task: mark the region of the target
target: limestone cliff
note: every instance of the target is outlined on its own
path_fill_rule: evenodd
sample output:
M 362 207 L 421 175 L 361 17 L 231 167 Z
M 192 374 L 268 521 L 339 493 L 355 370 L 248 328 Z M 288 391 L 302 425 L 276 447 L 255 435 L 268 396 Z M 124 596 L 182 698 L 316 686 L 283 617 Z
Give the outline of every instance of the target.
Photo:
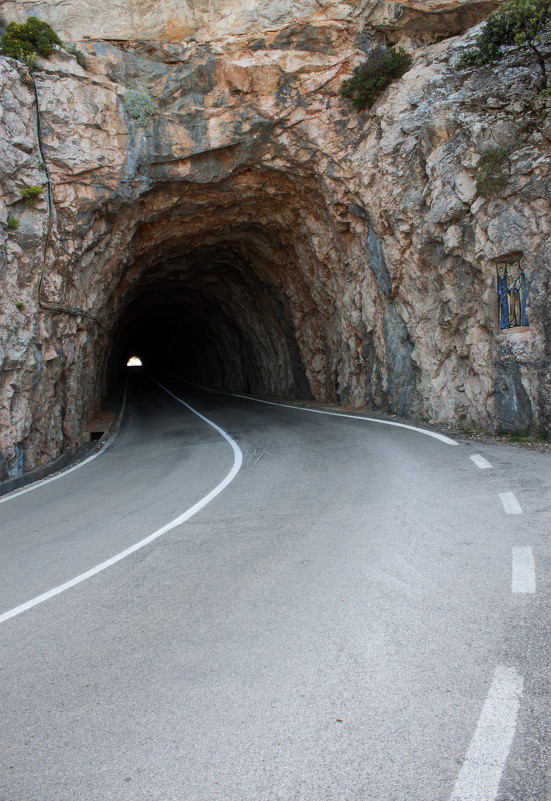
M 210 44 L 227 36 L 261 35 L 266 32 L 281 30 L 290 25 L 342 21 L 361 29 L 367 21 L 370 28 L 388 32 L 394 37 L 448 35 L 461 32 L 480 21 L 497 5 L 499 0 L 372 0 L 165 0 L 153 3 L 149 0 L 126 0 L 116 3 L 99 0 L 55 0 L 3 0 L 0 5 L 6 18 L 23 21 L 30 13 L 50 23 L 64 39 L 117 41 L 121 42 L 148 41 L 180 44 L 185 39 Z
M 339 95 L 340 84 L 382 33 L 389 3 L 274 2 L 258 8 L 236 0 L 226 3 L 190 4 L 194 22 L 185 30 L 149 20 L 138 2 L 124 5 L 141 27 L 120 15 L 121 28 L 106 35 L 99 12 L 87 25 L 93 39 L 78 42 L 89 58 L 87 71 L 65 52 L 41 62 L 35 76 L 36 91 L 21 84 L 20 64 L 0 57 L 0 326 L 0 382 L 1 478 L 27 470 L 79 441 L 83 426 L 114 380 L 131 341 L 153 359 L 152 341 L 193 379 L 228 388 L 288 397 L 309 397 L 405 415 L 490 429 L 551 428 L 550 327 L 549 301 L 551 124 L 548 101 L 536 97 L 536 67 L 522 54 L 511 54 L 495 69 L 459 72 L 452 65 L 476 31 L 419 47 L 433 23 L 421 26 L 411 71 L 387 90 L 371 111 L 357 113 Z M 500 260 L 525 258 L 529 326 L 499 328 L 495 267 Z M 474 179 L 483 154 L 492 146 L 503 148 L 506 183 L 494 196 L 481 197 Z M 122 98 L 132 88 L 153 97 L 158 110 L 144 127 L 130 116 Z M 77 1 L 55 4 L 67 12 L 63 35 L 83 39 Z M 22 203 L 22 187 L 42 185 L 43 197 L 34 207 Z M 9 4 L 16 11 L 28 6 L 45 19 L 48 3 Z M 401 4 L 399 12 L 429 15 L 413 2 Z M 466 4 L 447 3 L 446 14 Z M 8 228 L 8 217 L 18 219 L 18 228 Z M 166 1 L 163 20 L 173 12 Z

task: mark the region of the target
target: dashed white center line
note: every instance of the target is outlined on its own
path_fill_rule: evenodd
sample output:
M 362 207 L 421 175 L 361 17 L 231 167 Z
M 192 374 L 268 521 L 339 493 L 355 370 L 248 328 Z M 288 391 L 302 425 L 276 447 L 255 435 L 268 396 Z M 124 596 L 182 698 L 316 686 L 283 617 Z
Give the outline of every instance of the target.
M 507 492 L 499 494 L 504 510 L 508 514 L 522 514 L 522 509 L 520 505 L 513 492 Z
M 474 734 L 467 751 L 466 757 L 455 784 L 450 801 L 494 801 L 497 795 L 502 774 L 514 736 L 518 711 L 523 685 L 523 679 L 513 667 L 498 666 L 485 702 Z
M 534 593 L 536 584 L 535 575 L 535 563 L 532 548 L 528 547 L 514 547 L 512 550 L 512 593 Z
M 482 456 L 478 454 L 471 454 L 470 459 L 481 469 L 486 469 L 491 468 L 494 466 Z

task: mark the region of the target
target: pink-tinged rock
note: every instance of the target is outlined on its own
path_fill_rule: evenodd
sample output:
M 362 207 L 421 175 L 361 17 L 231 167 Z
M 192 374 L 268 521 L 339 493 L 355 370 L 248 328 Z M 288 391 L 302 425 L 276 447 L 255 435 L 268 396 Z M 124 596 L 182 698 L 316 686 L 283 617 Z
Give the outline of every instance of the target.
M 419 49 L 412 69 L 382 95 L 371 110 L 358 113 L 339 95 L 340 83 L 364 57 L 358 46 L 358 4 L 299 5 L 289 1 L 255 8 L 256 19 L 245 19 L 245 3 L 229 3 L 226 21 L 212 15 L 199 21 L 212 39 L 206 44 L 176 42 L 178 26 L 199 25 L 198 18 L 165 20 L 144 17 L 143 24 L 166 34 L 119 48 L 105 41 L 87 41 L 89 69 L 84 72 L 68 54 L 56 54 L 37 73 L 42 153 L 38 145 L 33 94 L 20 87 L 17 62 L 0 57 L 1 92 L 6 101 L 0 112 L 0 308 L 3 478 L 18 470 L 17 453 L 24 453 L 26 470 L 77 443 L 117 364 L 117 349 L 127 330 L 172 325 L 164 345 L 176 360 L 194 347 L 193 378 L 234 390 L 363 406 L 394 414 L 490 429 L 551 426 L 546 332 L 550 328 L 548 295 L 551 218 L 548 202 L 551 162 L 545 101 L 536 99 L 533 68 L 517 55 L 508 55 L 495 70 L 457 72 L 453 65 L 474 34 Z M 522 331 L 498 330 L 495 263 L 522 256 L 526 259 L 529 327 Z M 480 197 L 475 183 L 482 154 L 497 142 L 509 148 L 506 185 L 493 197 Z M 121 101 L 130 88 L 149 94 L 159 109 L 142 128 Z M 42 157 L 51 183 L 51 210 L 46 192 L 36 207 L 25 207 L 20 198 L 21 187 L 45 182 Z M 516 104 L 533 110 L 530 126 L 520 124 Z M 8 214 L 21 220 L 18 230 L 7 229 Z M 188 325 L 195 325 L 193 342 L 185 340 Z M 237 28 L 214 36 L 230 20 Z M 143 22 L 135 18 L 127 33 Z

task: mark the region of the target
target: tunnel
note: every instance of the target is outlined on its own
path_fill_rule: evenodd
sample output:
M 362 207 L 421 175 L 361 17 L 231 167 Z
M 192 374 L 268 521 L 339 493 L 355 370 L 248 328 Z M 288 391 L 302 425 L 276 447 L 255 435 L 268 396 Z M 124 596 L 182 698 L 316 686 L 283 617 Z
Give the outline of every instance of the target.
M 46 343 L 24 377 L 26 383 L 18 396 L 28 421 L 20 440 L 7 445 L 1 473 L 8 477 L 29 471 L 67 451 L 75 452 L 101 421 L 109 419 L 118 409 L 130 355 L 140 356 L 145 370 L 154 375 L 167 373 L 208 388 L 285 400 L 303 400 L 362 406 L 369 386 L 370 402 L 381 403 L 381 368 L 374 343 L 383 323 L 376 316 L 377 288 L 365 266 L 365 221 L 356 215 L 352 224 L 345 196 L 327 190 L 310 166 L 293 171 L 259 163 L 225 163 L 220 154 L 210 162 L 202 162 L 192 175 L 176 181 L 174 164 L 165 175 L 152 167 L 133 197 L 117 188 L 110 201 L 86 208 L 85 204 L 56 207 L 59 233 L 40 282 L 39 338 Z M 78 240 L 62 232 L 79 229 Z
M 330 353 L 340 352 L 339 333 L 342 271 L 335 262 L 347 245 L 347 236 L 338 231 L 320 188 L 287 174 L 244 171 L 217 185 L 161 184 L 110 224 L 108 237 L 119 242 L 115 264 L 107 259 L 103 270 L 95 273 L 93 281 L 100 283 L 96 312 L 105 322 L 111 336 L 106 344 L 98 337 L 99 403 L 122 383 L 129 356 L 138 355 L 148 371 L 169 373 L 210 388 L 281 398 L 338 400 L 342 395 L 329 369 Z
M 117 369 L 133 354 L 138 353 L 146 369 L 173 373 L 190 381 L 218 389 L 235 390 L 258 394 L 306 398 L 311 395 L 303 363 L 298 348 L 286 297 L 280 289 L 262 277 L 261 255 L 250 248 L 255 232 L 240 231 L 233 234 L 236 243 L 222 242 L 197 248 L 149 269 L 141 275 L 121 315 L 114 341 L 113 363 L 113 380 L 121 379 Z

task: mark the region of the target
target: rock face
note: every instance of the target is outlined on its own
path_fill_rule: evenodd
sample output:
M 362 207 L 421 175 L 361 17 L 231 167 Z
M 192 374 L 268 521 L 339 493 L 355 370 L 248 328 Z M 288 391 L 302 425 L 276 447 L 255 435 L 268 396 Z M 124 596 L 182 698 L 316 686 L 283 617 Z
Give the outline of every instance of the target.
M 521 54 L 508 55 L 497 69 L 457 72 L 452 65 L 476 32 L 417 49 L 412 70 L 387 90 L 370 112 L 356 113 L 339 95 L 339 86 L 378 34 L 364 22 L 375 4 L 266 3 L 242 30 L 182 43 L 182 34 L 131 40 L 129 24 L 122 42 L 85 41 L 88 70 L 60 51 L 35 72 L 36 93 L 21 84 L 19 63 L 0 57 L 0 212 L 1 438 L 0 477 L 14 476 L 78 443 L 89 417 L 120 376 L 127 357 L 138 351 L 146 363 L 212 386 L 282 397 L 306 397 L 489 430 L 551 429 L 550 316 L 549 306 L 551 125 L 546 101 L 536 98 L 536 68 Z M 524 258 L 529 326 L 499 329 L 496 283 L 497 262 Z M 506 184 L 490 197 L 480 196 L 474 177 L 489 148 L 502 148 Z M 131 88 L 152 97 L 158 109 L 143 127 L 130 115 L 123 98 Z M 41 185 L 44 194 L 34 207 L 22 203 L 21 189 Z M 216 31 L 222 16 L 193 3 L 194 13 L 213 20 L 203 30 Z M 232 20 L 252 4 L 223 3 Z M 130 6 L 141 25 L 149 24 L 137 4 Z M 282 14 L 269 22 L 262 16 L 268 6 Z M 47 4 L 28 3 L 45 19 Z M 55 5 L 69 14 L 77 3 Z M 449 2 L 448 12 L 465 4 Z
M 379 0 L 367 15 L 367 21 L 370 27 L 387 35 L 387 40 L 393 43 L 411 44 L 417 42 L 431 42 L 435 39 L 461 33 L 479 22 L 498 6 L 498 0 L 419 0 Z
M 213 42 L 227 36 L 238 36 L 277 31 L 291 25 L 332 21 L 352 21 L 356 27 L 362 27 L 366 20 L 381 26 L 381 30 L 391 31 L 413 26 L 417 33 L 425 30 L 442 34 L 458 33 L 479 21 L 498 4 L 498 0 L 405 0 L 399 3 L 394 0 L 254 0 L 166 0 L 154 3 L 149 0 L 126 0 L 122 3 L 82 0 L 58 0 L 54 4 L 48 0 L 4 0 L 2 10 L 7 18 L 22 21 L 31 14 L 50 23 L 64 40 L 90 39 L 122 42 L 147 41 L 179 44 L 186 39 L 206 43 Z

